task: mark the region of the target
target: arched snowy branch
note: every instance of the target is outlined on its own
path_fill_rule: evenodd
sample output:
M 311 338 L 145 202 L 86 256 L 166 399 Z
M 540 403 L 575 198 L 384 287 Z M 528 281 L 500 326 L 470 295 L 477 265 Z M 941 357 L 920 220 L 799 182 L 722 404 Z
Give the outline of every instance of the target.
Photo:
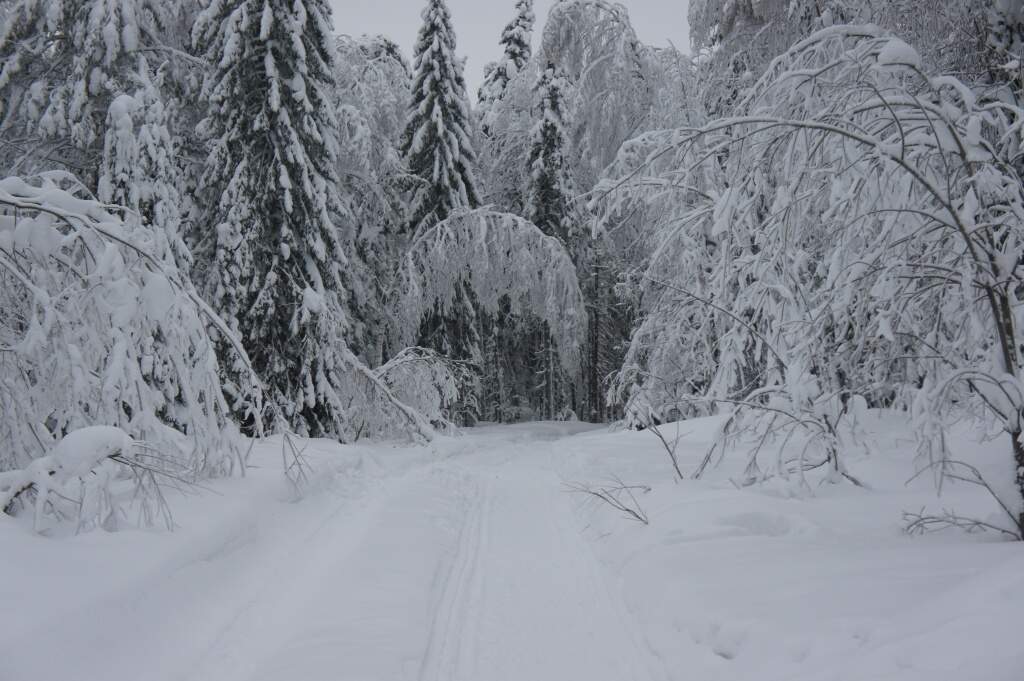
M 202 300 L 174 264 L 164 232 L 124 222 L 106 206 L 82 194 L 81 186 L 69 174 L 52 172 L 33 184 L 14 177 L 0 181 L 0 377 L 0 405 L 6 417 L 0 423 L 0 469 L 19 467 L 48 451 L 54 439 L 76 428 L 99 424 L 120 427 L 133 436 L 156 444 L 172 458 L 179 459 L 193 476 L 230 471 L 239 453 L 214 350 L 211 327 L 237 352 L 231 353 L 249 383 L 238 396 L 256 413 L 261 408 L 259 383 L 236 337 Z
M 998 424 L 1009 434 L 1017 470 L 1016 486 L 1024 500 L 1024 466 L 1020 291 L 1024 237 L 1024 193 L 1018 168 L 1021 110 L 1007 103 L 984 100 L 952 76 L 929 77 L 917 52 L 904 42 L 870 26 L 842 26 L 819 31 L 781 55 L 739 103 L 739 115 L 698 128 L 652 134 L 627 146 L 597 193 L 601 224 L 615 229 L 638 214 L 651 251 L 638 275 L 645 309 L 617 383 L 618 396 L 665 413 L 697 397 L 755 412 L 768 429 L 777 429 L 780 412 L 825 434 L 826 450 L 836 452 L 836 423 L 849 417 L 853 397 L 871 404 L 902 404 L 912 414 L 924 453 L 945 459 L 943 427 L 966 410 Z M 1012 518 L 1023 529 L 1024 514 Z
M 547 322 L 558 346 L 561 361 L 568 369 L 577 366 L 586 327 L 586 312 L 574 265 L 559 239 L 544 235 L 535 225 L 515 215 L 481 209 L 456 214 L 424 233 L 414 241 L 401 266 L 397 289 L 398 343 L 412 345 L 421 320 L 438 304 L 445 312 L 451 309 L 462 282 L 468 283 L 483 311 L 497 312 L 502 297 L 509 296 L 514 314 L 530 313 Z

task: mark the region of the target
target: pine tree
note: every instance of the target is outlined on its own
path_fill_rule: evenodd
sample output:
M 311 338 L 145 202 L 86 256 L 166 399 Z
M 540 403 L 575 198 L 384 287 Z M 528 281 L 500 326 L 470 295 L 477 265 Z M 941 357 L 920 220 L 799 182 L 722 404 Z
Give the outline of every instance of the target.
M 469 109 L 466 96 L 462 62 L 455 55 L 456 39 L 451 24 L 450 14 L 444 0 L 429 0 L 422 14 L 423 21 L 414 50 L 414 79 L 410 109 L 401 147 L 402 153 L 410 170 L 423 181 L 413 200 L 410 227 L 416 233 L 446 218 L 456 209 L 477 207 L 479 200 L 473 170 L 475 158 L 469 132 Z
M 554 64 L 549 62 L 538 80 L 535 90 L 537 98 L 537 120 L 531 132 L 531 144 L 529 160 L 529 180 L 526 204 L 526 217 L 548 235 L 557 237 L 568 245 L 571 231 L 569 223 L 569 203 L 573 194 L 566 151 L 567 139 L 566 127 L 565 94 L 567 83 Z
M 486 111 L 490 104 L 502 97 L 509 82 L 522 71 L 531 58 L 531 50 L 532 32 L 535 19 L 531 0 L 517 0 L 515 17 L 505 26 L 499 43 L 505 48 L 501 61 L 488 65 L 483 83 L 478 92 L 478 98 L 481 109 Z
M 21 0 L 10 9 L 0 33 L 0 134 L 6 143 L 0 146 L 0 170 L 26 174 L 60 165 L 75 173 L 90 190 L 96 191 L 104 141 L 108 108 L 114 98 L 133 89 L 149 65 L 140 57 L 151 48 L 163 44 L 163 33 L 171 12 L 170 0 L 130 0 L 115 2 L 108 0 Z
M 268 399 L 278 407 L 266 420 L 281 419 L 301 433 L 340 435 L 347 407 L 341 395 L 347 348 L 340 337 L 346 326 L 346 260 L 342 224 L 346 212 L 337 190 L 338 131 L 333 106 L 333 40 L 327 0 L 214 0 L 199 18 L 192 37 L 213 67 L 202 86 L 209 110 L 200 128 L 213 140 L 202 183 L 212 191 L 203 239 L 194 255 L 207 269 L 204 283 L 215 308 L 236 326 L 268 391 Z

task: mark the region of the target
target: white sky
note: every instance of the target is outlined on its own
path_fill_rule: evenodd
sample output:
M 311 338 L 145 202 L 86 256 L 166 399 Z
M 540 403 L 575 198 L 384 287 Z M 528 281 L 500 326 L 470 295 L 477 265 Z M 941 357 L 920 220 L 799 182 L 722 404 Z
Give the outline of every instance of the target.
M 474 97 L 481 80 L 484 65 L 500 56 L 499 40 L 501 31 L 514 14 L 515 0 L 447 0 L 456 32 L 458 54 L 468 58 L 466 76 L 470 96 Z M 420 25 L 420 13 L 427 0 L 331 0 L 334 12 L 335 32 L 351 35 L 382 34 L 397 42 L 409 56 Z M 687 0 L 618 0 L 628 8 L 632 23 L 640 39 L 649 45 L 664 46 L 670 42 L 685 53 L 689 51 L 689 31 L 687 23 Z M 537 19 L 534 41 L 536 47 L 537 37 L 554 0 L 534 0 L 534 9 Z

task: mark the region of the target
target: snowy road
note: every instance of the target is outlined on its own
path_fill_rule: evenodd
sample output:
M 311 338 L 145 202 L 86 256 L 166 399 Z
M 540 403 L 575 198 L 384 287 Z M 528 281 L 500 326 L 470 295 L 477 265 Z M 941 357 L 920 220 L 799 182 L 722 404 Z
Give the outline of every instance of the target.
M 243 621 L 226 634 L 188 678 L 272 681 L 282 679 L 476 681 L 583 679 L 625 681 L 654 679 L 649 657 L 633 636 L 629 622 L 578 527 L 569 496 L 555 470 L 559 442 L 549 433 L 523 431 L 526 437 L 518 443 L 474 433 L 460 447 L 462 453 L 406 475 L 364 519 L 357 537 L 340 533 L 329 538 L 327 547 L 317 547 L 315 576 L 304 576 L 305 592 L 288 617 L 269 617 L 262 632 Z M 224 656 L 231 647 L 244 654 Z
M 586 426 L 549 425 L 476 429 L 464 437 L 445 441 L 434 453 L 384 472 L 359 470 L 342 474 L 327 488 L 294 505 L 268 499 L 281 483 L 270 462 L 245 480 L 224 481 L 234 492 L 191 500 L 178 532 L 106 535 L 102 532 L 54 542 L 13 533 L 10 540 L 27 544 L 19 552 L 73 550 L 83 556 L 73 571 L 53 565 L 64 607 L 34 614 L 30 594 L 18 593 L 4 600 L 27 617 L 0 632 L 0 681 L 31 679 L 223 681 L 474 681 L 590 679 L 623 681 L 667 678 L 640 638 L 581 530 L 579 517 L 559 475 L 560 439 Z M 377 448 L 364 461 L 389 461 L 390 452 Z M 372 480 L 356 494 L 344 486 L 361 477 Z M 49 654 L 52 641 L 60 641 L 61 655 Z
M 211 491 L 177 500 L 178 531 L 89 532 L 78 536 L 42 537 L 11 520 L 0 524 L 0 545 L 11 558 L 0 564 L 0 681 L 680 681 L 691 678 L 712 681 L 959 681 L 966 678 L 1017 681 L 1024 658 L 1015 642 L 1024 560 L 1017 543 L 955 534 L 913 539 L 899 533 L 901 510 L 932 502 L 935 493 L 927 481 L 906 484 L 910 464 L 896 415 L 873 421 L 872 451 L 849 460 L 875 490 L 843 486 L 818 487 L 814 496 L 792 497 L 782 485 L 738 489 L 728 480 L 742 473 L 743 458 L 729 458 L 710 480 L 674 483 L 664 451 L 651 435 L 555 423 L 474 429 L 426 448 L 310 442 L 310 462 L 321 474 L 303 499 L 295 504 L 281 475 L 280 442 L 258 444 L 248 477 L 211 481 Z M 652 525 L 644 527 L 566 490 L 564 482 L 594 482 L 618 476 L 653 489 L 641 499 Z M 689 469 L 700 463 L 717 421 L 703 418 L 683 424 L 682 460 Z M 969 488 L 955 498 L 960 509 L 977 501 Z

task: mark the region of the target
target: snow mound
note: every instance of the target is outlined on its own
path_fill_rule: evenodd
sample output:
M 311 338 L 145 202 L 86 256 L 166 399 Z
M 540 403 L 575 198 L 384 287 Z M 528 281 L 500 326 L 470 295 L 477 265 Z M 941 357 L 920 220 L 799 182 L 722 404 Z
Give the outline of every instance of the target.
M 58 478 L 65 480 L 86 475 L 105 460 L 115 456 L 130 457 L 134 441 L 129 434 L 119 428 L 111 426 L 89 426 L 71 432 L 64 436 L 54 448 L 51 455 Z

